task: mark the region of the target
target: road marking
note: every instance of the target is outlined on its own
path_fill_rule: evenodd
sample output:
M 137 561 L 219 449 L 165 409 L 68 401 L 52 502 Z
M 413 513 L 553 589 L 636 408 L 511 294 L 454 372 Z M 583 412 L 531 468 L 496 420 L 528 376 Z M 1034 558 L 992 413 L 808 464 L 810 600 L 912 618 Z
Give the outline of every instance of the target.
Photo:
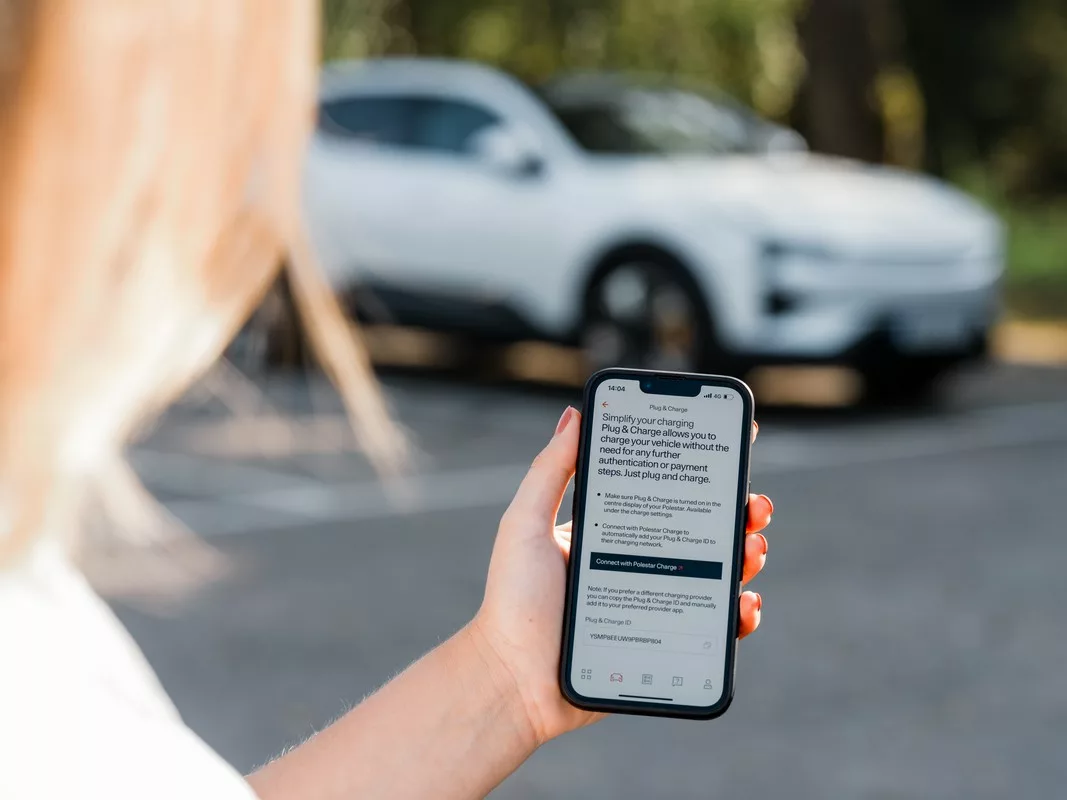
M 139 468 L 149 464 L 156 479 L 187 480 L 190 473 L 207 477 L 216 497 L 168 502 L 167 508 L 192 529 L 207 537 L 272 531 L 318 524 L 387 519 L 411 514 L 506 506 L 529 467 L 527 462 L 471 468 L 413 475 L 389 489 L 377 480 L 327 484 L 303 476 L 177 454 L 140 451 L 135 460 Z M 757 477 L 912 460 L 1045 442 L 1067 442 L 1067 401 L 976 410 L 952 417 L 873 423 L 849 429 L 768 432 L 758 451 L 752 474 Z
M 137 447 L 131 451 L 130 460 L 141 479 L 154 487 L 163 487 L 174 492 L 190 494 L 202 494 L 206 488 L 215 496 L 219 496 L 263 489 L 269 487 L 288 488 L 296 484 L 319 485 L 319 481 L 283 470 L 243 464 L 187 453 Z
M 230 498 L 230 502 L 303 515 L 312 520 L 344 520 L 372 519 L 420 512 L 470 508 L 496 504 L 502 498 L 511 498 L 529 468 L 529 464 L 524 463 L 415 475 L 396 482 L 392 489 L 378 481 L 370 481 L 331 486 L 295 487 L 289 490 L 249 493 Z
M 218 499 L 184 500 L 166 504 L 168 510 L 199 534 L 209 536 L 263 532 L 315 524 L 381 519 L 420 513 L 503 506 L 510 500 L 529 467 L 524 463 L 411 476 L 388 490 L 379 480 L 332 485 L 319 484 L 294 486 L 287 489 L 244 492 Z

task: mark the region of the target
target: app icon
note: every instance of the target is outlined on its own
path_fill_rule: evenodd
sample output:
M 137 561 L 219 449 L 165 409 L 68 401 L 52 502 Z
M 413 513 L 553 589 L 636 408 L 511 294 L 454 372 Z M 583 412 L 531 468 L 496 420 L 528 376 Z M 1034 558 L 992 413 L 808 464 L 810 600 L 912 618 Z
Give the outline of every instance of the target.
M 609 680 L 611 682 L 623 682 L 623 674 L 615 672 L 617 673 L 611 673 Z
M 591 680 L 592 671 L 591 669 L 582 669 L 580 675 L 580 680 Z
M 672 686 L 683 686 L 683 678 L 679 676 L 672 676 Z
M 641 681 L 643 685 L 651 685 L 653 676 L 647 673 L 642 675 L 642 681 Z
M 705 680 L 703 688 L 706 690 L 711 690 L 713 687 L 711 679 L 710 678 Z

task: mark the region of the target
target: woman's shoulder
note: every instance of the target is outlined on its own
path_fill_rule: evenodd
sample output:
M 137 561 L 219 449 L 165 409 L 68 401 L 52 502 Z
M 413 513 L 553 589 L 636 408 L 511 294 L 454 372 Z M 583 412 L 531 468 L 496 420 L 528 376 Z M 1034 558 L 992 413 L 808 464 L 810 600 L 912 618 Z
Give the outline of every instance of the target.
M 177 712 L 136 644 L 108 606 L 94 591 L 57 541 L 43 538 L 19 561 L 0 571 L 0 627 L 6 641 L 16 643 L 21 656 L 15 668 L 27 668 L 31 665 L 34 684 L 71 685 L 83 682 L 108 686 L 125 702 L 140 707 L 145 714 L 178 719 Z
M 57 543 L 44 540 L 20 561 L 0 570 L 0 639 L 4 644 L 4 658 L 0 660 L 0 752 L 4 752 L 5 769 L 0 771 L 0 797 L 177 797 L 202 796 L 243 798 L 253 796 L 244 779 L 185 726 L 135 643 L 103 601 L 94 593 Z

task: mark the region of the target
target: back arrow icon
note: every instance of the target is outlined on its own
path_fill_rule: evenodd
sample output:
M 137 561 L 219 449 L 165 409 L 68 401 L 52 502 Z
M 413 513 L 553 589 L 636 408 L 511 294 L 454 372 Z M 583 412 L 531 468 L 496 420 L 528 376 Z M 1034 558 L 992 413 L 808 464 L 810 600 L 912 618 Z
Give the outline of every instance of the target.
M 601 404 L 602 407 L 606 407 L 608 406 L 608 402 L 607 401 L 603 401 Z

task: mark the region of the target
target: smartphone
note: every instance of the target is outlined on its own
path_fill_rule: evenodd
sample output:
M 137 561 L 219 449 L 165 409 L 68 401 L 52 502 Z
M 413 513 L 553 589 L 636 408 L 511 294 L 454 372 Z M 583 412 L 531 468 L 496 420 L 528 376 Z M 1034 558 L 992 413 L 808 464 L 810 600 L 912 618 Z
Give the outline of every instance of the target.
M 593 375 L 586 384 L 580 445 L 575 481 L 572 534 L 559 677 L 562 693 L 573 705 L 590 710 L 710 720 L 724 713 L 732 702 L 754 403 L 751 391 L 741 380 L 724 376 L 608 368 Z

